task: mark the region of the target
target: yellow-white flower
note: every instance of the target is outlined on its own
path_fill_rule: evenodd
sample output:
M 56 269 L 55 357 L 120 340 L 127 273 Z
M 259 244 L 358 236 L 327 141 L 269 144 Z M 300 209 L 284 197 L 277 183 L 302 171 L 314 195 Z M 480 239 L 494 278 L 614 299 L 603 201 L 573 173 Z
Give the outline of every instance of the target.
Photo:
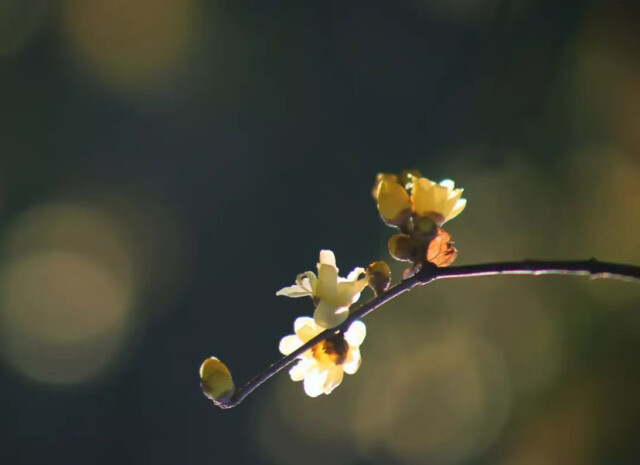
M 439 226 L 458 215 L 466 207 L 466 199 L 461 198 L 464 189 L 456 189 L 453 181 L 449 179 L 443 180 L 438 184 L 426 178 L 414 176 L 409 178 L 411 180 L 406 186 L 401 184 L 391 176 L 379 177 L 376 197 L 378 209 L 382 217 L 388 224 L 401 225 L 406 218 L 406 213 L 413 213 L 419 217 L 429 217 Z M 410 195 L 407 188 L 411 191 Z
M 366 327 L 363 322 L 356 319 L 345 333 L 340 332 L 320 342 L 299 356 L 300 361 L 289 370 L 290 377 L 294 381 L 303 381 L 305 393 L 311 397 L 316 397 L 322 394 L 330 394 L 341 382 L 345 373 L 350 374 L 356 373 L 361 363 L 360 347 L 366 335 Z M 295 334 L 286 336 L 280 341 L 279 349 L 284 355 L 288 355 L 325 330 L 310 317 L 300 317 L 295 320 L 294 327 Z
M 455 189 L 454 181 L 447 179 L 442 181 L 438 184 L 423 177 L 414 179 L 411 198 L 414 212 L 419 216 L 428 216 L 439 226 L 457 216 L 466 206 L 466 199 L 461 198 L 464 189 Z
M 315 323 L 324 328 L 332 328 L 343 322 L 348 316 L 349 306 L 358 300 L 361 292 L 367 285 L 367 277 L 358 278 L 365 273 L 363 268 L 356 268 L 348 274 L 346 278 L 339 277 L 334 254 L 329 250 L 321 250 L 317 267 L 318 275 L 308 271 L 297 276 L 295 285 L 283 288 L 275 294 L 279 296 L 296 297 L 311 296 L 316 306 L 314 315 Z

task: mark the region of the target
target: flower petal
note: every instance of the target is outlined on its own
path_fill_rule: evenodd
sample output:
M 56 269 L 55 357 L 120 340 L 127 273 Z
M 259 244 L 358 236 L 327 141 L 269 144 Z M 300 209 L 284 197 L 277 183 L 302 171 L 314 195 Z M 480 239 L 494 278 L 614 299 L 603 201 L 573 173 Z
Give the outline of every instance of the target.
M 358 370 L 361 364 L 361 355 L 359 349 L 351 349 L 344 364 L 342 366 L 343 370 L 348 374 L 355 374 Z
M 281 339 L 279 345 L 279 349 L 282 354 L 288 355 L 296 350 L 303 345 L 303 341 L 296 335 L 287 335 Z
M 361 320 L 356 320 L 351 324 L 349 328 L 344 335 L 345 339 L 351 347 L 359 347 L 365 339 L 366 335 L 366 326 Z
M 325 249 L 320 251 L 319 258 L 319 263 L 331 266 L 337 269 L 335 255 L 331 250 Z
M 447 186 L 438 185 L 434 185 L 434 199 L 435 197 L 434 206 L 432 210 L 433 211 L 443 216 L 446 216 L 446 205 L 449 195 L 450 191 Z
M 345 281 L 337 283 L 337 294 L 334 303 L 341 306 L 348 306 L 356 302 L 359 298 L 362 291 L 368 284 L 368 280 L 366 277 L 362 279 L 354 282 Z
M 450 200 L 456 198 L 454 199 L 459 199 L 462 195 L 464 191 L 463 187 L 458 189 L 455 189 L 450 192 L 448 197 L 449 199 Z
M 297 284 L 283 288 L 276 292 L 276 296 L 285 296 L 295 298 L 307 296 L 311 296 L 311 290 Z
M 463 189 L 458 189 L 449 193 L 449 197 L 444 203 L 441 213 L 445 219 L 445 223 L 449 218 L 450 220 L 450 215 L 453 209 L 456 205 L 462 195 Z
M 304 389 L 306 394 L 311 397 L 316 397 L 320 395 L 324 392 L 324 384 L 326 379 L 329 374 L 329 370 L 325 370 L 319 371 L 316 367 L 308 372 L 304 378 Z
M 296 278 L 296 284 L 308 290 L 312 294 L 317 282 L 317 278 L 314 272 L 308 271 L 298 275 Z
M 334 389 L 340 385 L 342 381 L 344 376 L 344 372 L 342 368 L 338 366 L 335 366 L 328 370 L 328 374 L 324 382 L 323 386 L 323 390 L 324 394 L 330 394 Z
M 351 281 L 353 282 L 357 280 L 361 274 L 365 273 L 365 269 L 360 267 L 356 267 L 347 275 L 346 279 L 344 278 L 338 278 L 339 283 L 340 282 L 347 281 Z
M 315 360 L 312 358 L 308 358 L 306 359 L 302 359 L 289 370 L 289 375 L 293 381 L 300 381 L 304 379 L 306 375 L 315 365 Z
M 315 323 L 323 328 L 332 328 L 340 324 L 348 317 L 349 311 L 347 306 L 337 306 L 325 300 L 320 300 L 313 315 Z
M 318 263 L 318 280 L 313 295 L 321 299 L 332 299 L 336 292 L 336 288 L 338 279 L 338 269 L 335 265 L 335 258 L 331 252 L 331 257 L 333 257 L 333 264 L 329 263 Z M 320 255 L 320 259 L 323 260 L 323 252 L 329 252 L 331 251 L 322 251 Z
M 463 198 L 458 200 L 452 210 L 449 214 L 447 220 L 453 219 L 454 218 L 463 211 L 466 206 L 467 200 Z
M 372 192 L 373 199 L 377 201 L 379 186 L 383 181 L 392 182 L 398 182 L 398 176 L 394 174 L 383 173 L 379 173 L 376 178 L 376 181 L 373 187 Z
M 453 180 L 449 179 L 444 179 L 446 180 L 442 180 L 439 184 L 440 186 L 444 187 L 450 191 L 455 189 L 455 184 Z
M 400 215 L 403 211 L 411 208 L 408 192 L 399 183 L 387 180 L 383 180 L 378 186 L 377 197 L 377 206 L 380 214 L 385 221 L 393 223 Z
M 436 196 L 435 183 L 426 178 L 418 178 L 414 183 L 412 195 L 414 210 L 417 214 L 422 216 L 437 210 L 434 210 L 436 203 Z
M 303 343 L 307 342 L 325 329 L 320 327 L 316 323 L 313 318 L 307 317 L 298 317 L 294 323 L 294 330 L 297 336 Z

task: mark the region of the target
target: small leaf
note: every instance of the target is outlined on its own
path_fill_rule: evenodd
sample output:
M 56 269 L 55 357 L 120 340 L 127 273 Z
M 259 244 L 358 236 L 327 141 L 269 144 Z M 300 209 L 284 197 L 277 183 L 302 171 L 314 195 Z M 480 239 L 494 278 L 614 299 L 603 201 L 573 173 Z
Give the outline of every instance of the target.
M 426 260 L 431 263 L 439 267 L 447 267 L 457 258 L 457 250 L 453 245 L 454 243 L 450 234 L 440 227 L 437 227 L 437 234 L 429 243 L 426 254 Z

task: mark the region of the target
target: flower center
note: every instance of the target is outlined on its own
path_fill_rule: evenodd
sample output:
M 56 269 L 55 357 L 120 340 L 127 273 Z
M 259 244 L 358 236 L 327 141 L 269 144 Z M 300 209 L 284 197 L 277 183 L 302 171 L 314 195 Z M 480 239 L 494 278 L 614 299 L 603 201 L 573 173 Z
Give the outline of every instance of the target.
M 349 346 L 342 333 L 340 332 L 328 338 L 312 347 L 311 351 L 314 358 L 321 363 L 332 363 L 336 365 L 340 365 L 344 363 L 349 349 Z

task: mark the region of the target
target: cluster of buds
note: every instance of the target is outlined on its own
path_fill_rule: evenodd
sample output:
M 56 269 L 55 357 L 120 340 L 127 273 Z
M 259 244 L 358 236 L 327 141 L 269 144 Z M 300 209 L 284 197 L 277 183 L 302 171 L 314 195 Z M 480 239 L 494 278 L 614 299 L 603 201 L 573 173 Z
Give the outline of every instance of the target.
M 397 260 L 410 262 L 413 266 L 412 270 L 418 269 L 427 263 L 437 266 L 448 266 L 455 260 L 457 253 L 450 235 L 442 228 L 443 224 L 457 216 L 466 207 L 466 199 L 461 198 L 464 189 L 456 189 L 453 181 L 449 179 L 436 183 L 424 177 L 416 170 L 406 170 L 398 174 L 378 174 L 372 193 L 376 202 L 381 217 L 387 225 L 398 228 L 401 232 L 389 238 L 388 245 L 390 255 Z
M 295 298 L 310 297 L 315 307 L 312 317 L 298 317 L 294 323 L 294 333 L 281 339 L 279 349 L 282 354 L 290 355 L 325 330 L 336 329 L 330 335 L 298 356 L 298 361 L 289 371 L 292 381 L 303 381 L 305 393 L 312 397 L 331 393 L 342 381 L 344 373 L 355 374 L 361 363 L 360 347 L 366 335 L 366 328 L 363 322 L 355 320 L 345 329 L 338 328 L 348 318 L 351 305 L 358 301 L 364 288 L 369 286 L 377 296 L 388 290 L 391 278 L 390 267 L 383 261 L 372 262 L 366 269 L 357 267 L 345 277 L 340 277 L 333 251 L 320 250 L 317 272 L 309 271 L 298 274 L 293 285 L 280 289 L 275 295 Z M 386 224 L 401 230 L 388 240 L 390 256 L 398 260 L 411 262 L 412 266 L 405 274 L 416 271 L 429 262 L 433 266 L 448 266 L 457 256 L 450 235 L 440 227 L 465 209 L 466 200 L 461 198 L 463 189 L 456 189 L 452 180 L 444 180 L 437 185 L 414 170 L 407 170 L 398 174 L 379 174 L 373 190 L 379 213 Z M 212 356 L 203 363 L 200 371 L 201 385 L 206 395 L 221 407 L 231 399 L 236 390 L 229 369 L 219 360 Z

